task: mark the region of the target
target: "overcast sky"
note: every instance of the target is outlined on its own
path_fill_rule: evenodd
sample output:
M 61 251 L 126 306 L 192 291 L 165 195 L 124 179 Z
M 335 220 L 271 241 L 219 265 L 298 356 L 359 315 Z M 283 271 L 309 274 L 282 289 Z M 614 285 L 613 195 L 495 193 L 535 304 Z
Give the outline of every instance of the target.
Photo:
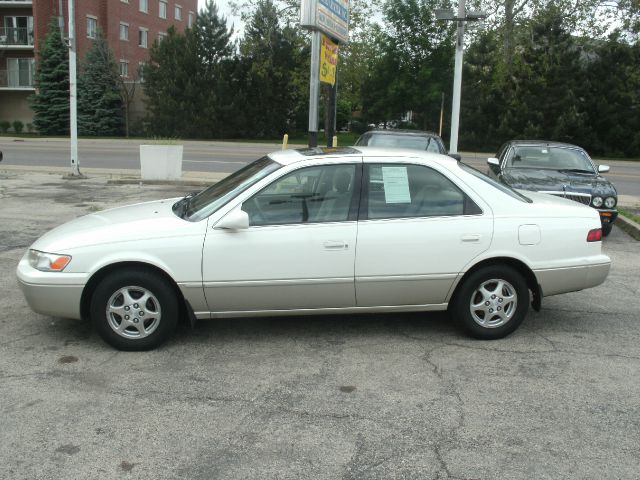
M 216 4 L 219 10 L 219 13 L 226 17 L 229 25 L 233 24 L 235 25 L 236 35 L 238 32 L 238 28 L 241 24 L 240 19 L 232 16 L 230 8 L 228 4 L 228 0 L 216 0 Z M 203 8 L 207 0 L 198 0 L 198 8 L 199 10 Z

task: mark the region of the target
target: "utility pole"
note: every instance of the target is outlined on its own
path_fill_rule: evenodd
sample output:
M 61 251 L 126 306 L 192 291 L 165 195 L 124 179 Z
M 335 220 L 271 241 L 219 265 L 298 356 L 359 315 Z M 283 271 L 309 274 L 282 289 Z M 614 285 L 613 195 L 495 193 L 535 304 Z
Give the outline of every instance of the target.
M 457 25 L 457 34 L 455 60 L 454 76 L 453 95 L 452 112 L 451 129 L 450 146 L 449 153 L 458 153 L 458 141 L 459 127 L 460 107 L 461 95 L 462 73 L 465 22 L 462 20 L 458 20 Z M 459 0 L 458 9 L 458 18 L 465 18 L 465 0 Z
M 310 78 L 310 90 L 309 113 L 309 147 L 318 147 L 318 109 L 320 85 L 320 55 L 321 33 L 317 30 L 313 30 L 312 34 Z
M 69 72 L 70 94 L 70 151 L 71 177 L 80 177 L 78 153 L 77 118 L 77 56 L 76 43 L 75 20 L 75 0 L 68 0 L 69 30 L 68 42 L 69 52 Z
M 457 17 L 451 9 L 439 9 L 435 11 L 436 19 L 444 21 L 453 21 L 457 22 L 457 31 L 455 61 L 452 108 L 451 127 L 450 146 L 449 153 L 458 153 L 458 140 L 462 78 L 463 53 L 464 49 L 464 39 L 465 23 L 469 21 L 479 21 L 484 19 L 488 15 L 484 12 L 477 11 L 466 13 L 465 8 L 465 0 L 459 0 Z

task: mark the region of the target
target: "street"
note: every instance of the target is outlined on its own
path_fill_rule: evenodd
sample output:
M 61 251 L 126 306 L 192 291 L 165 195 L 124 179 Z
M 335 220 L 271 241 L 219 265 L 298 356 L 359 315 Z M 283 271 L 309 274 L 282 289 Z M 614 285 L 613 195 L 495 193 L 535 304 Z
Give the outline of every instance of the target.
M 179 141 L 184 145 L 183 168 L 184 172 L 209 172 L 230 173 L 267 153 L 281 148 L 280 144 L 270 143 L 223 142 L 205 141 Z M 4 153 L 3 165 L 67 167 L 69 163 L 69 139 L 22 139 L 15 141 L 7 137 L 0 137 L 0 148 Z M 143 140 L 83 140 L 79 141 L 80 168 L 125 169 L 139 170 L 139 145 L 150 142 Z M 603 160 L 596 163 L 605 163 L 611 166 L 611 172 L 604 175 L 615 184 L 620 195 L 640 196 L 640 162 L 612 160 Z M 483 171 L 486 171 L 486 161 L 488 154 L 463 153 L 463 161 Z M 292 149 L 303 147 L 292 145 Z
M 483 342 L 464 337 L 443 314 L 399 314 L 215 320 L 180 326 L 175 336 L 157 351 L 135 353 L 117 352 L 101 341 L 88 323 L 39 315 L 29 310 L 15 280 L 15 266 L 30 244 L 45 231 L 75 217 L 119 205 L 185 194 L 187 188 L 168 185 L 112 185 L 102 176 L 72 181 L 61 179 L 59 174 L 12 172 L 0 174 L 0 266 L 5 273 L 0 278 L 0 478 L 15 479 L 217 479 L 505 479 L 610 478 L 635 480 L 640 470 L 640 428 L 638 412 L 640 365 L 638 243 L 616 227 L 602 246 L 613 261 L 612 270 L 604 285 L 585 291 L 545 298 L 541 313 L 531 311 L 518 331 L 503 340 Z

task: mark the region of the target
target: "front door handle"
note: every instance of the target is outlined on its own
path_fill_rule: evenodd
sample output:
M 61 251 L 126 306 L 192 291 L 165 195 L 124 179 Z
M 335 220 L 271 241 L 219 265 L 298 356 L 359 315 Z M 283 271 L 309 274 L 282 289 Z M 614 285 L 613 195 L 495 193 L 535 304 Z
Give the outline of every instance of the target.
M 467 243 L 475 243 L 479 242 L 481 238 L 481 234 L 469 234 L 461 236 L 461 241 Z
M 348 249 L 348 245 L 346 242 L 342 241 L 325 241 L 323 244 L 324 248 L 328 250 L 343 250 Z

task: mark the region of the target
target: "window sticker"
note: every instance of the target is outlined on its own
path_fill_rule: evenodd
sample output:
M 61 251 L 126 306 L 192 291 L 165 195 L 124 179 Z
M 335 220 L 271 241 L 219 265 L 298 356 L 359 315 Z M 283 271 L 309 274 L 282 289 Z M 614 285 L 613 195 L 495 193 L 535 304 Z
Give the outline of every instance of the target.
M 411 198 L 407 171 L 407 167 L 400 166 L 398 167 L 382 167 L 382 172 L 385 196 L 385 202 L 388 204 L 407 203 L 411 203 Z

